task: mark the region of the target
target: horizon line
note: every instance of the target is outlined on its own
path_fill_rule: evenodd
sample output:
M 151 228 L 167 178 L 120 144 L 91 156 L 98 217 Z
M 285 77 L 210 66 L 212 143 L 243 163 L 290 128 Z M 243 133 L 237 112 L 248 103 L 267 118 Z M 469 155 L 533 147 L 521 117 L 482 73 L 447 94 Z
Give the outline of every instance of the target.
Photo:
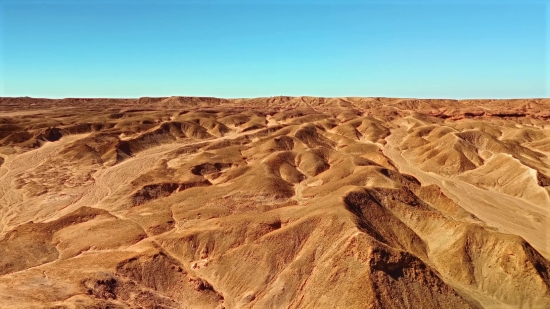
M 451 100 L 455 101 L 474 100 L 527 100 L 546 99 L 550 99 L 549 97 L 512 97 L 490 98 L 478 98 L 474 97 L 468 98 L 431 97 L 422 97 L 378 96 L 323 96 L 301 95 L 281 95 L 267 96 L 245 97 L 229 97 L 207 96 L 172 95 L 167 96 L 150 96 L 128 97 L 80 97 L 76 96 L 62 97 L 43 97 L 21 96 L 0 96 L 0 99 L 15 99 L 22 98 L 31 99 L 54 100 L 81 99 L 88 99 L 92 100 L 97 99 L 133 100 L 145 98 L 156 99 L 163 99 L 175 97 L 176 98 L 198 98 L 221 99 L 229 100 L 246 99 L 262 99 L 282 97 L 293 98 L 327 98 L 331 99 L 344 98 L 353 98 L 376 99 L 380 98 L 387 99 L 401 99 L 424 100 Z

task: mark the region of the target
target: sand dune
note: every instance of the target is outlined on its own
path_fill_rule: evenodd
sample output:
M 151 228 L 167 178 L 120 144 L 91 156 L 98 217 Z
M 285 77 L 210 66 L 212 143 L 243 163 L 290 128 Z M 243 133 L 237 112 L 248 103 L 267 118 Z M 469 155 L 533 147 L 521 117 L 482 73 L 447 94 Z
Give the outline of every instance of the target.
M 0 308 L 526 308 L 550 308 L 550 99 L 511 100 L 421 100 L 417 99 L 281 97 L 242 99 L 173 97 L 129 99 L 64 99 L 0 98 Z

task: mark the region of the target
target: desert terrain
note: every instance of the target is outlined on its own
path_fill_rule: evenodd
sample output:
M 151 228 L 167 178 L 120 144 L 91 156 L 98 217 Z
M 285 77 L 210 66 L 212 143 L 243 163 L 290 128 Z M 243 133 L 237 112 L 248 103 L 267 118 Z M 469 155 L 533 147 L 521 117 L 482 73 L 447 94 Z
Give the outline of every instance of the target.
M 0 98 L 0 308 L 425 308 L 550 308 L 550 99 L 500 100 L 427 100 L 421 99 L 282 97 L 236 99 L 171 97 L 130 99 L 64 99 Z

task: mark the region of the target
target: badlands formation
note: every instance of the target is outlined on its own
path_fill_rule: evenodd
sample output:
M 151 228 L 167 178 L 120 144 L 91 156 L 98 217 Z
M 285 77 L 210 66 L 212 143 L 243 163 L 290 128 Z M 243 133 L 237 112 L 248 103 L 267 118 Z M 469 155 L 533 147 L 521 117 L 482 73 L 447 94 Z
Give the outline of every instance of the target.
M 550 99 L 508 100 L 417 100 L 413 99 L 281 97 L 245 99 L 171 97 L 131 99 L 62 99 L 0 98 L 0 308 L 462 308 L 550 308 Z

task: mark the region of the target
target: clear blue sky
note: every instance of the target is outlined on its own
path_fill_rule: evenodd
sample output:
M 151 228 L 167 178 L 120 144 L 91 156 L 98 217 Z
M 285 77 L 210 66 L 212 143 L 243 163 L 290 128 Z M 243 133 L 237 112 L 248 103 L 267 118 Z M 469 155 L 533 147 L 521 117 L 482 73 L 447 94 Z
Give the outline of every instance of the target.
M 548 97 L 550 93 L 549 1 L 540 0 L 414 1 L 275 1 L 271 0 L 227 1 L 60 0 L 0 0 L 0 96 L 67 97 L 126 97 L 182 95 L 187 96 L 248 97 L 284 95 L 416 97 L 425 98 L 489 98 Z

